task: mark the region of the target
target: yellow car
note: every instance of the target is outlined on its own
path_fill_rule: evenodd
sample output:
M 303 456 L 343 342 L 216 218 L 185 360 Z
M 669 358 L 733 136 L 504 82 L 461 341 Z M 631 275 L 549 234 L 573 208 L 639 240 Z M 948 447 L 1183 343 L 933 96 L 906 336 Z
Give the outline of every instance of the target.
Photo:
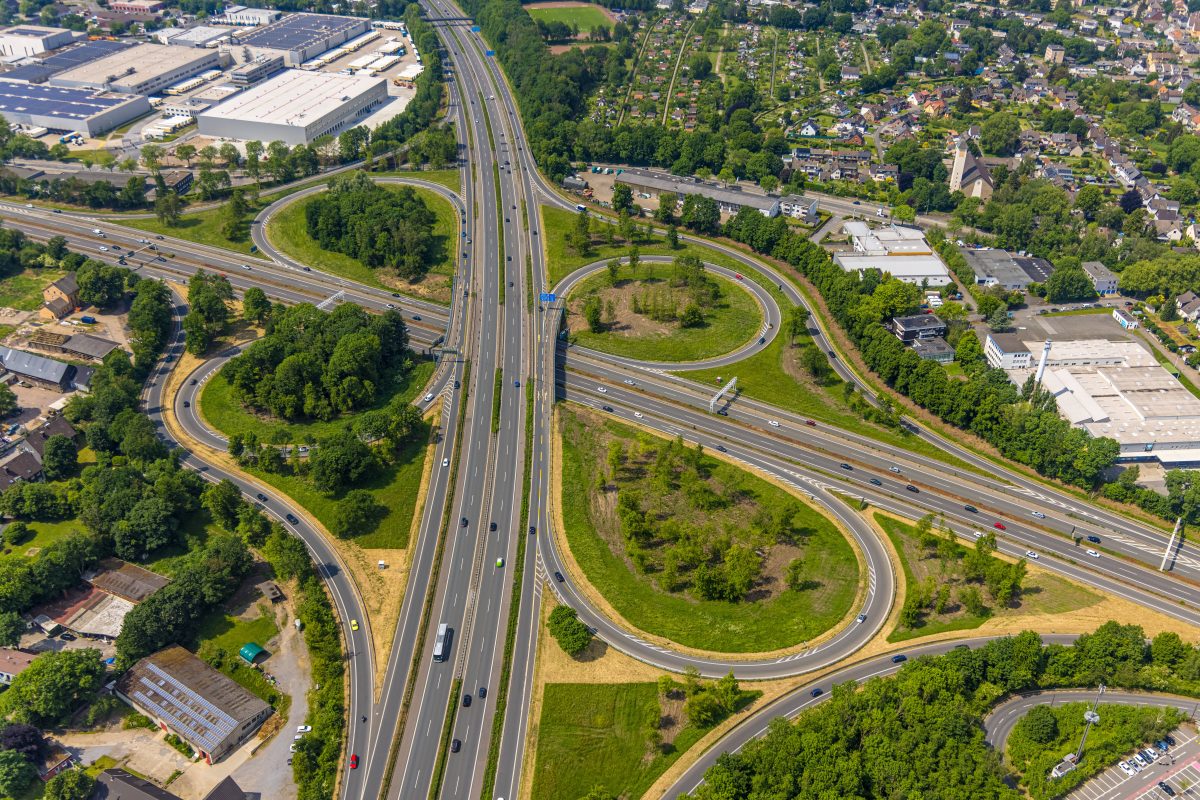
M 359 629 L 358 621 L 355 619 L 350 620 L 350 626 L 352 631 L 358 631 Z

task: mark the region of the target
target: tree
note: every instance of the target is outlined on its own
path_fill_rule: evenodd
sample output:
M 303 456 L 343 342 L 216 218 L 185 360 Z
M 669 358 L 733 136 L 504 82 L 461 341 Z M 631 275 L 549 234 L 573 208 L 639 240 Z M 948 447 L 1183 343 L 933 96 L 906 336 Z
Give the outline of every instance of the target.
M 204 490 L 201 497 L 201 505 L 210 515 L 217 524 L 224 529 L 231 532 L 235 530 L 238 523 L 239 513 L 245 503 L 242 498 L 241 490 L 231 481 L 226 478 L 215 484 L 209 484 Z
M 591 244 L 590 221 L 587 210 L 583 209 L 578 212 L 575 218 L 574 226 L 568 237 L 567 245 L 581 256 L 588 256 L 592 250 Z
M 689 228 L 699 233 L 712 235 L 718 232 L 720 221 L 720 213 L 719 208 L 715 200 L 699 195 L 686 195 L 681 213 L 681 222 Z
M 191 160 L 196 156 L 197 148 L 193 145 L 188 143 L 184 143 L 175 148 L 175 156 L 186 161 L 190 169 L 191 166 Z
M 1007 156 L 1014 153 L 1019 142 L 1020 126 L 1019 120 L 1011 113 L 1002 111 L 990 114 L 984 120 L 981 126 L 980 144 L 984 151 L 999 156 Z
M 161 146 L 154 144 L 147 144 L 142 147 L 140 153 L 142 164 L 153 173 L 157 173 L 161 165 L 163 150 Z
M 1057 718 L 1050 707 L 1046 705 L 1037 705 L 1032 708 L 1018 724 L 1026 736 L 1038 744 L 1048 744 L 1058 739 L 1059 731 Z
M 0 752 L 0 794 L 7 797 L 14 797 L 22 794 L 37 776 L 37 768 L 18 752 L 5 750 Z
M 75 473 L 78 467 L 78 451 L 74 442 L 68 437 L 55 434 L 45 442 L 43 458 L 43 470 L 48 480 L 61 480 Z
M 96 779 L 82 769 L 69 769 L 56 775 L 47 782 L 44 792 L 44 800 L 89 800 L 95 790 Z
M 550 633 L 556 640 L 565 653 L 573 657 L 578 656 L 587 648 L 591 641 L 592 635 L 589 629 L 578 619 L 576 611 L 568 606 L 557 606 L 551 613 L 548 622 L 548 628 Z
M 89 698 L 100 688 L 104 675 L 104 666 L 100 659 L 99 651 L 92 649 L 78 649 L 44 653 L 35 658 L 25 670 L 15 677 L 7 692 L 0 696 L 0 714 L 30 724 L 44 726 L 57 722 L 84 700 Z
M 271 304 L 262 289 L 258 287 L 250 287 L 243 293 L 243 318 L 260 326 L 265 323 L 271 311 Z
M 181 201 L 174 189 L 157 194 L 155 202 L 155 215 L 159 222 L 165 225 L 173 227 L 178 223 L 181 215 Z
M 342 500 L 336 504 L 330 526 L 330 531 L 340 538 L 345 538 L 370 532 L 374 527 L 382 513 L 386 511 L 386 507 L 379 503 L 368 490 L 356 489 L 348 492 Z
M 679 249 L 679 238 L 677 226 L 673 223 L 668 226 L 666 234 L 666 240 L 670 249 L 675 250 Z
M 1103 190 L 1097 186 L 1089 184 L 1081 188 L 1076 196 L 1075 207 L 1081 211 L 1087 220 L 1094 220 L 1097 213 L 1104 204 L 1105 200 Z
M 7 384 L 0 384 L 0 418 L 6 417 L 17 411 L 19 407 L 17 396 Z
M 594 294 L 589 294 L 584 301 L 582 311 L 584 317 L 592 333 L 599 333 L 604 330 L 604 326 L 602 318 L 602 304 L 598 295 Z
M 19 753 L 31 763 L 37 763 L 46 748 L 46 743 L 40 728 L 24 723 L 11 723 L 0 730 L 0 749 L 7 751 L 14 751 Z
M 18 645 L 21 635 L 28 629 L 28 625 L 22 617 L 14 610 L 0 611 L 0 647 L 8 647 L 12 648 Z
M 618 183 L 613 186 L 612 208 L 619 213 L 623 211 L 632 215 L 635 207 L 633 199 L 632 189 L 629 185 L 622 183 Z
M 1054 303 L 1075 302 L 1095 299 L 1096 295 L 1094 287 L 1089 276 L 1081 267 L 1070 267 L 1062 266 L 1052 272 L 1045 283 L 1046 294 L 1047 300 Z
M 310 476 L 313 483 L 320 491 L 335 492 L 359 481 L 369 472 L 373 471 L 377 462 L 370 448 L 348 430 L 343 431 L 321 439 L 314 453 L 310 455 Z

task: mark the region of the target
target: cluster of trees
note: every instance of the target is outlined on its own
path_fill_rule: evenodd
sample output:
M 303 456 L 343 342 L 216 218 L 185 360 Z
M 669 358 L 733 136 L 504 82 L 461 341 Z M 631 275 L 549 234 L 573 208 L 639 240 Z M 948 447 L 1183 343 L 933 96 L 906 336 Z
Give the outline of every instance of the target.
M 182 323 L 186 338 L 186 348 L 189 353 L 203 355 L 228 324 L 230 313 L 228 304 L 233 298 L 232 286 L 226 276 L 199 270 L 188 280 L 188 300 L 189 310 Z
M 547 622 L 548 630 L 565 653 L 573 657 L 580 655 L 592 641 L 592 634 L 589 628 L 579 619 L 575 610 L 568 605 L 559 605 L 551 613 Z
M 1087 488 L 1098 484 L 1104 469 L 1113 464 L 1120 448 L 1113 439 L 1093 437 L 1059 417 L 1053 397 L 1029 387 L 1022 392 L 1011 385 L 1002 371 L 989 368 L 977 339 L 969 333 L 960 338 L 957 355 L 967 379 L 951 379 L 941 365 L 924 359 L 898 341 L 882 324 L 891 317 L 915 312 L 918 306 L 913 287 L 873 270 L 860 273 L 840 269 L 820 247 L 788 230 L 785 219 L 768 219 L 750 209 L 744 209 L 725 224 L 725 235 L 792 265 L 820 291 L 832 313 L 858 347 L 867 365 L 889 385 L 948 423 L 979 436 L 1009 458 L 1032 467 L 1044 475 Z
M 1070 645 L 1043 645 L 1034 631 L 991 641 L 975 649 L 952 650 L 945 655 L 912 660 L 895 677 L 870 679 L 860 690 L 852 684 L 835 685 L 827 702 L 799 716 L 794 724 L 781 718 L 773 721 L 768 733 L 735 753 L 724 754 L 706 774 L 704 783 L 690 795 L 697 800 L 755 800 L 794 795 L 800 785 L 806 796 L 881 798 L 889 797 L 990 798 L 1017 799 L 1021 793 L 1005 784 L 1005 769 L 983 739 L 982 715 L 1007 694 L 1043 688 L 1105 685 L 1179 692 L 1191 695 L 1200 694 L 1200 652 L 1170 632 L 1160 634 L 1148 645 L 1141 627 L 1110 622 Z
M 732 672 L 716 681 L 702 681 L 695 667 L 689 667 L 685 673 L 682 685 L 676 682 L 668 675 L 659 677 L 659 694 L 668 699 L 677 699 L 681 696 L 686 699 L 685 708 L 688 724 L 701 729 L 707 729 L 715 726 L 759 696 L 761 692 L 754 690 L 742 690 Z
M 369 407 L 382 389 L 407 372 L 411 365 L 406 324 L 396 310 L 372 316 L 355 304 L 342 304 L 328 314 L 309 304 L 302 304 L 270 314 L 266 335 L 224 366 L 222 373 L 241 403 L 285 419 L 331 419 L 340 414 Z
M 433 251 L 432 231 L 437 218 L 413 188 L 404 186 L 394 190 L 377 185 L 364 172 L 356 171 L 334 177 L 327 191 L 309 200 L 305 208 L 305 216 L 309 233 L 322 248 L 345 254 L 371 267 L 394 269 L 404 280 L 418 280 L 426 274 Z
M 32 661 L 22 673 L 16 676 L 6 692 L 0 696 L 0 716 L 30 725 L 46 727 L 61 720 L 85 700 L 91 698 L 101 687 L 105 672 L 98 649 L 78 649 L 44 653 Z
M 1124 469 L 1116 480 L 1105 484 L 1100 491 L 1104 496 L 1116 501 L 1133 503 L 1147 511 L 1168 520 L 1183 519 L 1185 523 L 1194 524 L 1200 523 L 1200 481 L 1194 480 L 1194 472 L 1180 469 L 1169 470 L 1164 474 L 1167 492 L 1165 496 L 1157 491 L 1136 485 L 1140 477 L 1140 467 L 1134 465 Z

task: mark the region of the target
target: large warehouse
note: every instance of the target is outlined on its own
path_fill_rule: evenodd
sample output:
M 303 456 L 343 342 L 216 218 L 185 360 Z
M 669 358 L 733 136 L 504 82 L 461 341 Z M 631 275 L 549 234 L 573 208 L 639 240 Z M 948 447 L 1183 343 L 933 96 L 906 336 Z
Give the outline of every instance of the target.
M 873 230 L 865 221 L 849 220 L 843 224 L 843 231 L 849 235 L 853 244 L 854 253 L 833 253 L 833 261 L 845 270 L 863 271 L 869 269 L 877 269 L 902 281 L 934 287 L 946 286 L 950 281 L 949 271 L 918 229 L 893 224 Z
M 323 135 L 336 134 L 359 123 L 388 99 L 385 79 L 295 70 L 287 70 L 277 76 L 241 93 L 198 115 L 199 134 L 222 138 L 268 142 L 278 140 L 291 145 L 306 144 Z
M 144 44 L 132 49 L 105 57 L 55 75 L 50 81 L 53 85 L 74 88 L 103 88 L 128 94 L 152 95 L 170 86 L 207 70 L 220 68 L 221 60 L 218 52 L 210 49 Z
M 236 35 L 236 44 L 262 50 L 270 50 L 282 53 L 288 66 L 297 66 L 326 52 L 334 47 L 371 30 L 369 19 L 309 13 L 291 13 L 268 25 Z
M 80 42 L 76 45 L 59 50 L 43 59 L 24 64 L 0 75 L 0 79 L 32 83 L 44 83 L 53 75 L 100 59 L 125 50 L 136 45 L 129 42 L 102 40 Z
M 21 25 L 0 30 L 0 56 L 8 57 L 17 56 L 32 56 L 62 47 L 74 41 L 76 34 L 69 30 L 33 25 Z
M 94 137 L 153 111 L 146 97 L 100 92 L 90 89 L 66 88 L 37 84 L 28 84 L 0 81 L 0 113 L 9 123 L 41 127 L 56 131 L 82 132 Z

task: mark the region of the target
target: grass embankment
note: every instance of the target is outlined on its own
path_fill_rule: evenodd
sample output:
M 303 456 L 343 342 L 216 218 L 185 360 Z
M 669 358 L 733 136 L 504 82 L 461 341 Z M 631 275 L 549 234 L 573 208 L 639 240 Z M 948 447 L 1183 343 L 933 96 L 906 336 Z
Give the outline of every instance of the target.
M 347 421 L 343 418 L 328 421 L 290 422 L 278 418 L 256 414 L 246 409 L 234 395 L 233 389 L 219 371 L 207 381 L 200 395 L 200 411 L 205 421 L 215 429 L 228 436 L 253 433 L 262 441 L 277 445 L 310 443 L 341 428 Z M 385 408 L 396 396 L 407 402 L 413 400 L 426 385 L 436 366 L 432 360 L 416 360 L 408 374 L 379 393 L 379 397 L 369 410 Z
M 42 291 L 46 286 L 64 275 L 64 271 L 51 269 L 24 269 L 19 273 L 0 279 L 0 307 L 11 308 L 22 311 L 33 311 L 39 309 L 43 302 Z
M 989 619 L 1033 615 L 1067 614 L 1099 603 L 1103 598 L 1091 591 L 1055 575 L 1038 570 L 1029 572 L 1024 579 L 1021 590 L 1015 602 L 1009 607 L 997 606 L 985 585 L 964 580 L 963 560 L 968 548 L 960 542 L 952 549 L 947 546 L 929 547 L 922 544 L 917 527 L 887 515 L 874 513 L 874 520 L 887 535 L 899 557 L 904 574 L 906 593 L 912 594 L 920 584 L 933 585 L 933 596 L 944 587 L 950 596 L 941 613 L 928 607 L 921 615 L 916 625 L 910 628 L 898 628 L 889 634 L 888 642 L 899 642 L 945 632 L 976 629 Z M 971 613 L 959 599 L 959 593 L 969 585 L 975 585 L 987 607 L 984 613 Z
M 720 294 L 716 304 L 704 309 L 704 322 L 701 326 L 685 328 L 674 322 L 658 322 L 651 319 L 643 306 L 654 299 L 665 300 L 682 308 L 689 302 L 686 288 L 679 289 L 672 287 L 672 266 L 664 263 L 645 262 L 639 266 L 635 278 L 626 264 L 622 266 L 615 284 L 606 271 L 590 276 L 573 289 L 568 298 L 570 312 L 581 317 L 585 297 L 595 294 L 603 305 L 611 303 L 614 309 L 614 320 L 598 333 L 577 324 L 572 335 L 577 344 L 611 354 L 644 360 L 695 361 L 730 353 L 756 336 L 763 322 L 762 310 L 751 294 L 721 276 L 706 272 L 705 277 L 719 287 Z M 633 310 L 635 302 L 640 311 Z
M 15 545 L 5 544 L 5 552 L 0 558 L 0 563 L 32 557 L 38 552 L 74 532 L 84 532 L 88 529 L 79 518 L 72 518 L 67 520 L 55 521 L 31 521 L 26 524 L 35 535 L 28 540 Z
M 847 540 L 831 521 L 784 490 L 730 464 L 690 450 L 680 453 L 671 442 L 576 407 L 562 406 L 560 416 L 564 531 L 570 550 L 589 582 L 630 624 L 643 631 L 689 647 L 716 652 L 751 653 L 770 651 L 798 645 L 827 631 L 849 612 L 860 579 L 856 555 Z M 752 576 L 742 600 L 698 599 L 715 593 L 700 588 L 713 573 L 718 584 L 736 574 Z M 616 507 L 621 495 L 638 498 L 645 530 L 631 534 Z M 623 451 L 621 467 L 611 470 L 612 449 Z M 636 535 L 636 541 L 626 545 L 625 536 Z
M 440 303 L 449 303 L 453 274 L 459 249 L 459 214 L 449 202 L 430 190 L 415 187 L 416 192 L 436 216 L 432 234 L 434 254 L 425 279 L 414 282 L 405 281 L 385 270 L 372 268 L 347 255 L 323 249 L 309 234 L 305 211 L 310 198 L 303 198 L 284 207 L 272 215 L 266 226 L 266 234 L 270 242 L 287 256 L 320 271 L 377 287 Z M 387 185 L 393 190 L 402 187 Z

